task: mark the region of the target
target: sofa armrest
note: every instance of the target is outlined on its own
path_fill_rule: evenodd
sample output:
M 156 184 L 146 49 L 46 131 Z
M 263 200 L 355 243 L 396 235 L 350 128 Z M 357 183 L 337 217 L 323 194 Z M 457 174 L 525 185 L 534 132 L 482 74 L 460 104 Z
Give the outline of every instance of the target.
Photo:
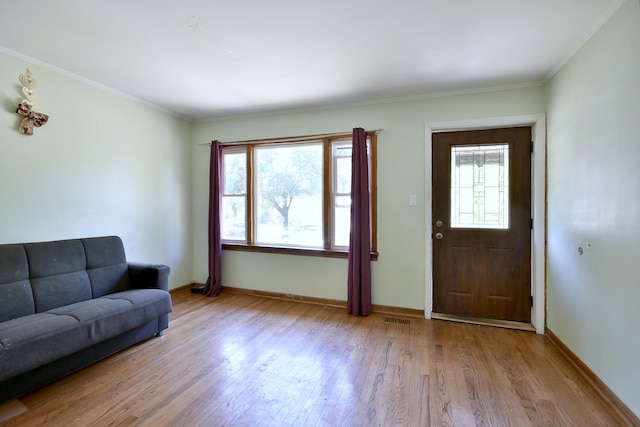
M 170 270 L 169 266 L 158 264 L 132 263 L 128 263 L 129 276 L 131 284 L 131 288 L 136 289 L 159 289 L 167 291 L 169 290 L 168 278 Z

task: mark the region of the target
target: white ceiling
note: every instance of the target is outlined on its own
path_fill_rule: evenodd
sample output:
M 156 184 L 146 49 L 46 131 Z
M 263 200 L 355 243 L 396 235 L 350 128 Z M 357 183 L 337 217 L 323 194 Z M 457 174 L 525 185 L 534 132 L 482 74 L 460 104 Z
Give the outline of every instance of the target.
M 186 0 L 43 0 L 15 1 L 3 0 L 0 6 L 0 51 L 21 57 L 88 82 L 148 103 L 183 117 L 197 119 L 431 95 L 436 94 L 539 83 L 550 77 L 604 22 L 624 0 Z

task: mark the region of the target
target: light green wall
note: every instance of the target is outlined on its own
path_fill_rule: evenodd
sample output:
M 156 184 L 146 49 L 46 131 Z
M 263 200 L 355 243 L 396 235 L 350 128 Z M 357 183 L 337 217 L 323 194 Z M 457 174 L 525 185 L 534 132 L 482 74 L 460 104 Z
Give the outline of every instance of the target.
M 194 257 L 194 276 L 197 281 L 204 281 L 207 276 L 206 249 L 209 149 L 198 144 L 207 144 L 213 139 L 224 141 L 348 131 L 358 126 L 368 129 L 384 128 L 378 137 L 378 240 L 379 260 L 372 263 L 374 304 L 420 309 L 425 307 L 425 214 L 430 208 L 430 201 L 425 201 L 425 175 L 432 173 L 425 165 L 425 127 L 426 123 L 543 113 L 544 109 L 544 93 L 540 86 L 461 96 L 457 96 L 344 108 L 335 108 L 294 113 L 199 122 L 194 125 L 193 137 L 194 253 L 202 255 Z M 315 297 L 346 300 L 347 260 L 223 251 L 223 285 Z M 417 207 L 410 207 L 408 203 L 410 193 L 418 196 Z
M 640 279 L 638 266 L 640 262 L 640 113 L 640 6 L 637 0 L 628 0 L 602 28 L 548 84 L 548 300 L 547 317 L 548 327 L 618 395 L 636 414 L 640 415 L 640 370 L 637 365 L 640 352 Z M 578 247 L 584 248 L 584 255 L 579 256 Z
M 163 263 L 171 267 L 170 283 L 172 287 L 188 283 L 192 276 L 191 203 L 191 123 L 9 55 L 0 53 L 0 237 L 1 244 L 115 234 L 123 238 L 128 259 L 133 261 Z M 40 111 L 50 116 L 49 122 L 28 137 L 17 132 L 19 120 L 14 111 L 23 97 L 18 78 L 28 67 L 39 83 L 35 88 Z

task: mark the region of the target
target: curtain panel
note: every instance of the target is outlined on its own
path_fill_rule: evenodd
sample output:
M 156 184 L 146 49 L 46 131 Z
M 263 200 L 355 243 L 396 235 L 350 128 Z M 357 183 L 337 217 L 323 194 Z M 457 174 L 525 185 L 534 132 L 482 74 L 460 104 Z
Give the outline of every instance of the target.
M 219 140 L 215 140 L 211 143 L 209 180 L 210 188 L 208 226 L 208 276 L 203 293 L 207 296 L 217 296 L 221 291 L 221 258 L 222 254 L 221 227 L 220 217 L 221 213 L 221 207 L 222 163 L 222 153 Z
M 348 259 L 348 297 L 347 304 L 349 313 L 355 316 L 365 316 L 371 314 L 372 310 L 371 291 L 371 263 L 370 258 L 371 244 L 369 178 L 366 134 L 363 128 L 353 128 L 352 153 L 351 202 L 351 226 Z

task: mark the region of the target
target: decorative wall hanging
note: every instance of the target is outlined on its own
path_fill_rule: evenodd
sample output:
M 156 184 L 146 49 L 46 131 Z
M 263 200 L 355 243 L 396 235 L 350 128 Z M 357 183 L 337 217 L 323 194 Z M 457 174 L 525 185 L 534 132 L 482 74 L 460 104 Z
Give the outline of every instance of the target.
M 16 112 L 19 116 L 23 116 L 19 124 L 19 131 L 26 135 L 32 135 L 34 127 L 39 127 L 45 124 L 48 120 L 49 116 L 45 114 L 37 112 L 37 104 L 33 101 L 36 97 L 36 93 L 34 88 L 37 84 L 37 80 L 32 76 L 30 71 L 28 68 L 25 74 L 19 74 L 19 80 L 22 85 L 22 92 L 25 97 L 18 106 Z

